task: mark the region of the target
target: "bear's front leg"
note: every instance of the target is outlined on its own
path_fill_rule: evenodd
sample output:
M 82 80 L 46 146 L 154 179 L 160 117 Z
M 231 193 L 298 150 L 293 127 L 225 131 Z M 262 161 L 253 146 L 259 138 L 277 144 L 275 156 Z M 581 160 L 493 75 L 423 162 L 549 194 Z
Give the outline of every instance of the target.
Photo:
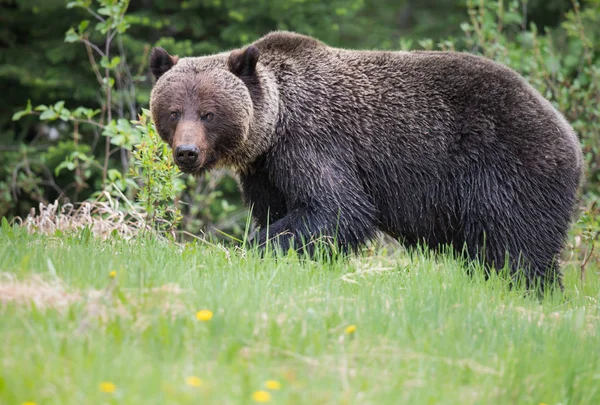
M 314 253 L 316 244 L 320 241 L 326 242 L 320 245 L 326 248 L 335 246 L 343 251 L 352 250 L 373 237 L 376 231 L 376 209 L 363 189 L 352 164 L 340 160 L 336 160 L 328 153 L 304 146 L 301 151 L 291 155 L 301 157 L 297 159 L 284 159 L 289 153 L 280 153 L 271 163 L 269 177 L 275 187 L 283 194 L 288 212 L 267 226 L 261 225 L 261 230 L 253 242 L 264 248 L 268 242 L 271 247 L 280 249 L 285 252 L 291 247 L 301 252 L 310 254 Z
M 323 212 L 319 213 L 317 210 L 306 208 L 297 208 L 288 213 L 286 216 L 271 224 L 263 225 L 255 239 L 260 249 L 264 249 L 268 246 L 273 250 L 280 250 L 284 253 L 293 248 L 300 252 L 304 252 L 310 254 L 314 252 L 315 243 L 319 239 L 326 244 L 332 242 L 331 238 L 336 236 L 329 225 L 335 220 L 326 217 Z
M 303 207 L 292 210 L 285 217 L 266 227 L 262 228 L 255 239 L 259 248 L 264 249 L 267 245 L 274 250 L 280 250 L 284 253 L 292 248 L 302 253 L 313 255 L 317 246 L 324 251 L 331 251 L 334 247 L 344 252 L 354 249 L 368 240 L 374 235 L 374 228 L 372 218 L 369 212 L 365 212 L 363 207 L 346 204 L 337 210 L 333 210 L 332 207 Z

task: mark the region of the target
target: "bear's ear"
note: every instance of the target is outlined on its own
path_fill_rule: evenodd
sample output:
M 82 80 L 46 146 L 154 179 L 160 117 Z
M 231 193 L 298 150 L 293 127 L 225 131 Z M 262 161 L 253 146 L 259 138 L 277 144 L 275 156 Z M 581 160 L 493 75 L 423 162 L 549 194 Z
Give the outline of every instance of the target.
M 156 47 L 152 49 L 149 60 L 150 69 L 156 80 L 158 80 L 162 75 L 173 67 L 178 61 L 179 57 L 169 55 L 166 50 L 161 47 Z
M 240 50 L 232 51 L 228 60 L 228 67 L 231 72 L 237 76 L 253 76 L 255 72 L 256 67 L 259 57 L 259 51 L 257 47 L 253 45 L 251 45 L 244 50 Z

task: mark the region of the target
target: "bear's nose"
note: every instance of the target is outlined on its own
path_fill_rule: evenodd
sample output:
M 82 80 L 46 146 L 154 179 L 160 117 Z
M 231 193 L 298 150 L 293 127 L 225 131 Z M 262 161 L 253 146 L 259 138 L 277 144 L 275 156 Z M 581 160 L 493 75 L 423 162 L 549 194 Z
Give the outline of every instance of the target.
M 177 147 L 175 153 L 176 157 L 176 161 L 178 165 L 189 166 L 195 164 L 198 158 L 200 150 L 194 145 L 183 145 Z

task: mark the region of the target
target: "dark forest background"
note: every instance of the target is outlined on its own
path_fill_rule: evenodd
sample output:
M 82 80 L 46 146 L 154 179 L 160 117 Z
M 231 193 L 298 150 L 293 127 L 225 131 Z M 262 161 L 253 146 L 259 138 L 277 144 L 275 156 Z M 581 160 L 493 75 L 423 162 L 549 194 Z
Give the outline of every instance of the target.
M 152 82 L 146 63 L 151 46 L 159 45 L 180 56 L 196 56 L 240 47 L 273 30 L 291 30 L 311 35 L 333 46 L 370 49 L 450 49 L 486 55 L 518 70 L 564 113 L 578 131 L 586 154 L 587 176 L 582 199 L 583 208 L 600 196 L 600 27 L 600 1 L 542 0 L 516 1 L 466 0 L 336 0 L 332 1 L 312 0 L 249 1 L 239 0 L 93 0 L 0 0 L 0 217 L 26 216 L 33 207 L 56 200 L 77 202 L 109 195 L 130 200 L 135 205 L 145 177 L 161 180 L 158 172 L 131 172 L 136 160 L 144 158 L 134 153 L 146 133 L 133 123 L 147 106 Z M 246 210 L 241 206 L 235 183 L 227 172 L 216 172 L 201 178 L 177 177 L 177 184 L 166 190 L 164 198 L 181 209 L 179 228 L 194 233 L 216 229 L 239 236 L 245 226 Z

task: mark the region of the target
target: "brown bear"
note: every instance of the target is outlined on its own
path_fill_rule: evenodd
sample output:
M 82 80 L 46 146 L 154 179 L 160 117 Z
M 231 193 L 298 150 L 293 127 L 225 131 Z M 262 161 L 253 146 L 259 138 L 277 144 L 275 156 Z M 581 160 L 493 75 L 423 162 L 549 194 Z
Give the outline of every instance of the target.
M 252 206 L 252 214 L 261 229 L 255 239 L 261 247 L 269 239 L 282 250 L 292 247 L 312 251 L 316 237 L 331 237 L 334 246 L 346 251 L 360 247 L 380 230 L 410 246 L 421 243 L 433 248 L 451 246 L 499 271 L 507 264 L 513 276 L 524 275 L 529 284 L 561 283 L 558 261 L 572 217 L 582 174 L 582 152 L 576 133 L 560 113 L 516 72 L 486 58 L 458 52 L 424 51 L 401 52 L 348 50 L 331 47 L 311 37 L 288 32 L 273 32 L 242 49 L 210 56 L 179 58 L 171 56 L 162 48 L 154 48 L 150 57 L 150 69 L 157 80 L 151 93 L 151 112 L 159 134 L 171 146 L 176 163 L 183 172 L 196 173 L 218 167 L 230 167 L 238 174 L 244 201 Z

